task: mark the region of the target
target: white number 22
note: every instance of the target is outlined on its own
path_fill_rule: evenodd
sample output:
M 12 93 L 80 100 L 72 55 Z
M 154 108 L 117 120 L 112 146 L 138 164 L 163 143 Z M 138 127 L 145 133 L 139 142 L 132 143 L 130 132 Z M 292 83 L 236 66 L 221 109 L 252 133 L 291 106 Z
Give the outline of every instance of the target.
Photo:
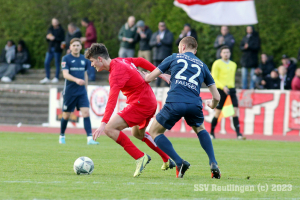
M 183 59 L 180 59 L 176 62 L 179 63 L 184 63 L 184 66 L 175 76 L 176 79 L 186 80 L 186 77 L 185 76 L 181 76 L 182 73 L 187 69 L 188 65 L 187 61 Z M 192 83 L 198 86 L 198 82 L 193 79 L 195 79 L 199 76 L 201 72 L 201 67 L 196 64 L 192 64 L 191 67 L 196 67 L 198 69 L 197 73 L 193 75 L 193 76 L 189 78 L 188 82 Z

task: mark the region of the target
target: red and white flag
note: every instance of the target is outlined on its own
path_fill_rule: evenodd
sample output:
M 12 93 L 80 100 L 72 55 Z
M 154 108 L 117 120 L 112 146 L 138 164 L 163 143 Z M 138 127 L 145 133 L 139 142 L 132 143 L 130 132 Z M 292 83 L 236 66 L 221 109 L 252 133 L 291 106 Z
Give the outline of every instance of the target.
M 189 17 L 196 21 L 208 24 L 215 25 L 250 25 L 258 23 L 256 13 L 254 0 L 175 0 L 174 5 L 183 9 L 187 13 Z

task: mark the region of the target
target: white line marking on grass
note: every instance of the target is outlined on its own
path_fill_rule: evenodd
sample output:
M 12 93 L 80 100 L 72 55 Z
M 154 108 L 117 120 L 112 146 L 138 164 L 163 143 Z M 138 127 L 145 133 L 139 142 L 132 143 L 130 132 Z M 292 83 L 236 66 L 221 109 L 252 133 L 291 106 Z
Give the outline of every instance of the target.
M 28 183 L 41 184 L 45 184 L 60 183 L 64 183 L 60 181 L 45 182 L 33 181 L 3 181 L 1 182 L 8 183 Z

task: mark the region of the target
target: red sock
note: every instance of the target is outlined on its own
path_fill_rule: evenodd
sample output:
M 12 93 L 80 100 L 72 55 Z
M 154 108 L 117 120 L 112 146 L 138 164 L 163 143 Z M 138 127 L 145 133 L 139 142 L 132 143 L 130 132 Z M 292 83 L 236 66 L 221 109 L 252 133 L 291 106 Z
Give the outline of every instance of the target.
M 144 138 L 141 140 L 144 142 L 153 150 L 159 154 L 162 158 L 163 162 L 168 162 L 169 156 L 165 153 L 157 146 L 148 132 L 146 132 Z
M 116 142 L 122 146 L 126 152 L 130 155 L 136 160 L 144 156 L 144 153 L 139 150 L 131 141 L 121 130 L 118 138 Z

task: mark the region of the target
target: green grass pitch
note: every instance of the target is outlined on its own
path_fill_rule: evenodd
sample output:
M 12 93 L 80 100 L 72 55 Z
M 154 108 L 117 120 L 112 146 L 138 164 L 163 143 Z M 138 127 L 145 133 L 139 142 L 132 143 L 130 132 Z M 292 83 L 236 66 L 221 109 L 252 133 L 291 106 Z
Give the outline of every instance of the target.
M 210 173 L 207 156 L 196 138 L 169 138 L 180 155 L 191 163 L 191 167 L 186 173 L 183 179 L 175 179 L 175 169 L 164 171 L 160 169 L 162 162 L 161 158 L 144 143 L 131 137 L 132 141 L 143 151 L 148 153 L 153 159 L 139 178 L 133 178 L 136 163 L 123 149 L 108 137 L 102 135 L 98 140 L 101 144 L 97 146 L 87 146 L 85 135 L 66 135 L 66 145 L 58 144 L 58 134 L 0 133 L 0 159 L 1 163 L 0 178 L 0 199 L 140 199 L 247 199 L 256 198 L 279 199 L 300 198 L 299 143 L 293 142 L 218 140 L 213 141 L 216 157 L 223 176 L 219 180 L 210 178 Z M 94 161 L 95 167 L 93 174 L 82 176 L 76 175 L 73 170 L 73 163 L 80 156 L 88 156 Z M 225 191 L 230 185 L 236 187 L 229 191 Z M 202 186 L 204 191 L 199 191 Z M 207 186 L 207 192 L 203 187 Z M 247 191 L 246 187 L 253 191 Z

